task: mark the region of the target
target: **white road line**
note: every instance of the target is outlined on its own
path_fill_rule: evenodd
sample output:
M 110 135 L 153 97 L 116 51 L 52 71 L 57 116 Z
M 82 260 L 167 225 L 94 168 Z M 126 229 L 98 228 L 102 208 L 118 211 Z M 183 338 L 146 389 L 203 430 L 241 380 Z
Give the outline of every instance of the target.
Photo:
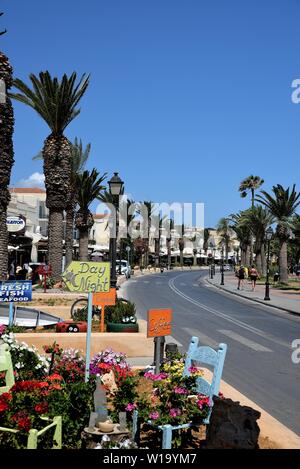
M 195 283 L 191 285 L 194 287 L 198 287 L 200 285 Z
M 166 344 L 170 343 L 174 343 L 179 347 L 183 347 L 183 345 L 172 336 L 166 336 L 165 338 L 165 342 Z
M 253 341 L 249 340 L 242 336 L 230 330 L 217 330 L 222 334 L 223 334 L 228 337 L 256 351 L 261 352 L 273 352 L 272 350 L 257 343 Z
M 218 346 L 219 344 L 214 340 L 209 337 L 198 330 L 190 328 L 183 328 L 184 331 L 188 333 L 191 337 L 195 336 L 199 338 L 199 345 L 203 345 L 211 347 L 215 349 L 219 347 Z
M 267 334 L 261 330 L 247 324 L 237 319 L 232 318 L 227 315 L 207 306 L 207 305 L 201 303 L 188 296 L 182 292 L 176 287 L 175 288 L 174 282 L 180 275 L 177 276 L 169 281 L 169 286 L 176 294 L 180 296 L 184 299 L 216 316 L 220 317 L 225 320 L 232 323 L 257 335 L 290 349 L 290 345 L 282 341 L 275 339 Z M 183 275 L 185 274 L 180 274 Z

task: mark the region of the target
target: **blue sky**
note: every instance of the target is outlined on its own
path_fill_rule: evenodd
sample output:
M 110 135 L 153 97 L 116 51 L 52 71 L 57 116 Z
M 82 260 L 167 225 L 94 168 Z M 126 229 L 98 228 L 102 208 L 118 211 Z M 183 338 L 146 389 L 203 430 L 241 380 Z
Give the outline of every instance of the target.
M 16 76 L 26 81 L 29 73 L 48 69 L 53 74 L 70 73 L 74 70 L 81 74 L 85 72 L 91 73 L 91 85 L 81 104 L 82 114 L 67 128 L 66 135 L 71 139 L 77 136 L 92 144 L 92 153 L 89 165 L 109 174 L 118 171 L 126 184 L 126 190 L 137 200 L 152 200 L 156 202 L 205 202 L 206 226 L 213 226 L 223 216 L 247 207 L 250 201 L 241 199 L 237 191 L 240 180 L 252 173 L 264 178 L 266 191 L 279 182 L 285 186 L 299 182 L 300 105 L 293 104 L 291 82 L 300 77 L 299 35 L 300 0 L 139 0 L 88 0 L 84 2 L 54 0 L 50 2 L 3 0 L 1 8 L 6 13 L 0 24 L 9 31 L 1 40 L 1 48 L 10 58 Z M 42 172 L 42 163 L 30 160 L 39 151 L 48 132 L 47 127 L 32 110 L 19 103 L 15 103 L 15 163 L 12 176 L 12 185 L 36 172 Z

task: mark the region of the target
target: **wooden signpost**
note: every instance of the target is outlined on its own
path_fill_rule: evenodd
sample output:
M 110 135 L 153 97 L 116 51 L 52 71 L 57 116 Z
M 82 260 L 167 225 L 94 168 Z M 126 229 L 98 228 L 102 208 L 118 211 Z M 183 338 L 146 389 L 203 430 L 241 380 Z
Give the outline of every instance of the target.
M 154 352 L 155 369 L 155 373 L 158 374 L 159 373 L 160 365 L 162 358 L 161 347 L 164 342 L 164 337 L 172 333 L 172 309 L 153 309 L 148 311 L 148 320 L 147 337 L 153 337 L 155 345 Z
M 88 293 L 88 316 L 87 325 L 86 348 L 86 357 L 85 382 L 87 382 L 89 378 L 91 338 L 92 324 L 93 304 L 101 304 L 99 303 L 94 303 L 94 295 L 100 294 L 104 295 L 113 296 L 113 293 L 110 293 L 110 262 L 96 262 L 72 261 L 68 266 L 62 277 L 65 284 L 71 292 Z M 101 317 L 101 321 L 103 321 L 103 330 L 104 328 L 104 306 L 102 306 Z M 104 305 L 112 304 L 104 301 Z
M 100 332 L 104 332 L 104 324 L 105 310 L 105 306 L 114 306 L 116 303 L 116 290 L 115 288 L 111 288 L 108 292 L 104 292 L 96 293 L 93 294 L 93 306 L 100 306 L 101 308 Z

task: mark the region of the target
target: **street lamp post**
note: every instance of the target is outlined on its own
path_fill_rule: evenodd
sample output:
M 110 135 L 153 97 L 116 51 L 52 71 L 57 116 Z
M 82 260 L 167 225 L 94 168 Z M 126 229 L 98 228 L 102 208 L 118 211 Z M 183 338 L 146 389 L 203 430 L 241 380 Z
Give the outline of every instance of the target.
M 265 296 L 264 300 L 266 301 L 270 301 L 270 285 L 269 281 L 270 267 L 270 242 L 272 238 L 273 234 L 273 231 L 271 227 L 269 227 L 266 232 L 266 239 L 268 243 L 267 260 L 267 272 L 265 288 Z
M 224 246 L 222 243 L 221 260 L 221 285 L 224 285 Z
M 115 224 L 116 229 L 110 238 L 110 249 L 111 271 L 111 276 L 110 278 L 111 288 L 116 288 L 117 282 L 116 262 L 117 258 L 117 248 L 118 226 L 118 213 L 117 215 L 118 198 L 122 192 L 124 184 L 118 175 L 118 173 L 114 173 L 114 175 L 108 183 L 109 185 L 109 191 L 113 199 L 113 203 L 116 209 L 116 214 L 115 212 L 116 217 Z

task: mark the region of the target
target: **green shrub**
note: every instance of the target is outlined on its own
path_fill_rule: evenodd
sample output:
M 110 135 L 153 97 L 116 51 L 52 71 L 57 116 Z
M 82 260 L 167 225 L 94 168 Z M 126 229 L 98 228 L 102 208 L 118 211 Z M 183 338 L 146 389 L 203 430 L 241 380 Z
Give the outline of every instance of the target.
M 105 309 L 105 322 L 116 323 L 124 323 L 128 322 L 135 323 L 136 321 L 136 309 L 135 304 L 126 300 L 119 298 L 116 302 L 116 306 L 107 306 Z

